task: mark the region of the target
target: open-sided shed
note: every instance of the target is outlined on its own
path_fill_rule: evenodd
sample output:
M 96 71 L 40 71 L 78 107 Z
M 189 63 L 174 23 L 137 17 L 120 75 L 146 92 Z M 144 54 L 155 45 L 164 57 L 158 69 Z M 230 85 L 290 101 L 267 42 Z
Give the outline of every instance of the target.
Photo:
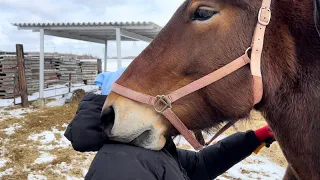
M 116 40 L 117 44 L 117 57 L 118 69 L 122 67 L 121 60 L 121 41 L 140 41 L 151 42 L 155 38 L 162 28 L 162 27 L 152 22 L 116 22 L 112 23 L 104 22 L 96 22 L 88 23 L 15 23 L 12 25 L 17 26 L 18 30 L 29 30 L 40 33 L 40 72 L 39 79 L 40 83 L 39 98 L 42 99 L 43 97 L 44 83 L 44 35 L 48 35 L 52 36 L 72 39 L 86 41 L 95 43 L 104 44 L 105 46 L 104 65 L 104 69 L 107 70 L 107 51 L 108 41 Z

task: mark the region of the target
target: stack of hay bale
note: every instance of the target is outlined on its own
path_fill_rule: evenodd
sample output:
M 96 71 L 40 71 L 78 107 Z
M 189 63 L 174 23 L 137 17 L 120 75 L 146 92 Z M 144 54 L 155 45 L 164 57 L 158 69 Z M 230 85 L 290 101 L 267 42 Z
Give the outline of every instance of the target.
M 18 82 L 18 76 L 16 66 L 17 68 L 17 62 L 15 54 L 13 54 L 9 52 L 1 52 L 0 55 L 0 98 L 9 98 L 14 96 L 14 89 L 17 88 Z
M 67 84 L 69 81 L 69 74 L 71 74 L 71 79 L 72 83 L 77 83 L 92 84 L 97 75 L 97 60 L 87 60 L 81 61 L 74 56 L 63 56 L 56 54 L 45 54 L 44 61 L 44 72 L 45 88 L 49 87 L 49 85 L 62 84 Z M 17 59 L 15 53 L 8 53 L 0 52 L 0 98 L 6 98 L 13 97 L 14 89 L 14 83 L 18 84 L 18 76 L 17 69 L 3 69 L 6 68 L 17 67 Z M 25 53 L 25 71 L 28 94 L 31 94 L 39 91 L 39 53 Z M 18 91 L 19 88 L 14 91 Z
M 74 57 L 64 56 L 66 57 L 62 57 L 58 67 L 59 73 L 58 73 L 60 77 L 61 82 L 64 83 L 69 82 L 69 75 L 71 75 L 71 79 L 72 83 L 76 83 L 81 82 L 81 75 L 77 73 L 80 68 L 77 64 L 78 64 L 76 59 Z
M 39 56 L 35 55 L 30 55 L 32 56 L 25 56 L 25 70 L 28 93 L 29 94 L 31 94 L 38 91 L 39 89 L 39 69 L 40 71 L 39 64 Z M 57 58 L 56 58 L 52 56 L 45 56 L 44 61 L 44 86 L 48 88 L 48 85 L 58 81 L 58 77 L 57 73 L 58 71 L 56 68 Z
M 82 79 L 84 83 L 85 84 L 89 85 L 94 84 L 94 80 L 97 76 L 97 60 L 91 59 L 87 59 L 89 60 L 81 60 L 80 66 L 81 68 Z

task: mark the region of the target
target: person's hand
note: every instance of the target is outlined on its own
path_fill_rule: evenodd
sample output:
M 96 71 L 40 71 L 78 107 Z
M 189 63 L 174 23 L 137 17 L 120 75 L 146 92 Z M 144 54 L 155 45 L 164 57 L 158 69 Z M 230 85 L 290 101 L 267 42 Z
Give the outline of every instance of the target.
M 265 126 L 261 128 L 254 131 L 255 134 L 258 139 L 261 143 L 265 143 L 267 147 L 271 145 L 275 140 L 274 134 L 271 130 L 269 126 Z

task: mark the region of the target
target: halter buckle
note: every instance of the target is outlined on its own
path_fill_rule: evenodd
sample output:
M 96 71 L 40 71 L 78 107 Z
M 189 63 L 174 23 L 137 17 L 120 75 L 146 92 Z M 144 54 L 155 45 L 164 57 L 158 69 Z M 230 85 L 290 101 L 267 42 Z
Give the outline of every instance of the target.
M 162 114 L 163 114 L 164 111 L 168 108 L 172 108 L 171 102 L 168 100 L 167 99 L 165 95 L 159 95 L 155 97 L 157 98 L 157 100 L 154 105 L 154 109 L 157 113 Z
M 265 7 L 261 7 L 263 8 L 260 8 L 258 16 L 258 20 L 259 24 L 264 25 L 262 26 L 266 26 L 270 23 L 271 19 L 271 12 L 270 8 Z

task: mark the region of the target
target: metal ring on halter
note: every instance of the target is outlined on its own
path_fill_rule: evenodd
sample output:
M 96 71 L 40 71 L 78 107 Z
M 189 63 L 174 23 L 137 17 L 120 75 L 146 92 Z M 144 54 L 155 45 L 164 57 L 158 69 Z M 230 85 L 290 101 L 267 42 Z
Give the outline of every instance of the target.
M 164 111 L 168 108 L 172 108 L 171 102 L 168 100 L 167 99 L 165 95 L 159 95 L 155 97 L 157 98 L 157 100 L 154 105 L 154 109 L 157 113 L 162 114 L 163 114 Z M 160 107 L 157 106 L 161 105 L 162 103 L 163 107 L 160 106 Z
M 249 54 L 247 53 L 253 48 L 251 47 L 250 47 L 246 49 L 245 54 L 250 58 Z

